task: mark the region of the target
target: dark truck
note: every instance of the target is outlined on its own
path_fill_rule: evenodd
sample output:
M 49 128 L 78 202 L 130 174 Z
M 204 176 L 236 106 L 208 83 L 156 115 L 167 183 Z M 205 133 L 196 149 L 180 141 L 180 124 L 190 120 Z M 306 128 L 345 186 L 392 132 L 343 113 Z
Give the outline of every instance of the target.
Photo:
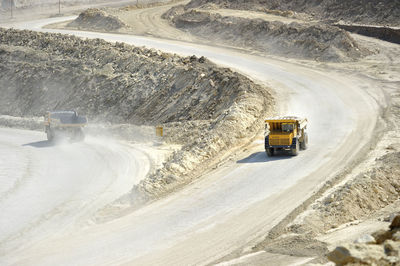
M 55 138 L 62 137 L 66 137 L 72 140 L 76 141 L 80 141 L 84 139 L 84 134 L 82 129 L 87 123 L 87 118 L 84 116 L 78 115 L 76 111 L 48 111 L 44 117 L 44 121 L 45 131 L 47 135 L 47 139 L 52 142 Z

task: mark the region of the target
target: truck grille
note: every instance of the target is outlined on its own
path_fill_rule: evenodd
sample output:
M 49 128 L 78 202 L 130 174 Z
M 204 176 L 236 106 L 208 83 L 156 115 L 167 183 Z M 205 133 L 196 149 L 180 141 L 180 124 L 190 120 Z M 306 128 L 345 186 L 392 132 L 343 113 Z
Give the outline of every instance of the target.
M 290 139 L 286 138 L 279 139 L 279 138 L 276 139 L 270 138 L 270 145 L 278 145 L 276 146 L 281 145 L 289 146 L 290 144 Z

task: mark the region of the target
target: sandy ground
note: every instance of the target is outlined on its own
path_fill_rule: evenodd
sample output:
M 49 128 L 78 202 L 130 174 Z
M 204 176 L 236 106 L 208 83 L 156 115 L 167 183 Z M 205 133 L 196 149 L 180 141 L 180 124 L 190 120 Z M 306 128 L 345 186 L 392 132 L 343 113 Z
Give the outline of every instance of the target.
M 306 116 L 310 119 L 310 149 L 298 157 L 288 160 L 282 157 L 272 160 L 266 158 L 262 148 L 262 138 L 245 152 L 233 157 L 222 167 L 202 180 L 175 194 L 148 206 L 140 211 L 109 223 L 95 226 L 69 236 L 50 239 L 33 248 L 25 246 L 23 252 L 2 258 L 6 263 L 50 265 L 56 261 L 65 264 L 102 264 L 113 263 L 124 264 L 208 264 L 219 260 L 225 255 L 230 255 L 224 259 L 228 261 L 252 251 L 251 247 L 262 239 L 276 224 L 296 213 L 294 209 L 311 196 L 318 193 L 323 183 L 348 167 L 353 168 L 348 162 L 358 162 L 371 146 L 371 141 L 376 135 L 376 124 L 382 111 L 387 105 L 386 90 L 397 86 L 398 78 L 398 56 L 388 53 L 381 53 L 357 63 L 345 65 L 337 64 L 323 64 L 307 61 L 283 60 L 275 58 L 246 55 L 230 50 L 155 39 L 96 33 L 69 32 L 79 36 L 104 38 L 111 41 L 121 41 L 149 46 L 175 53 L 204 55 L 221 64 L 236 69 L 258 81 L 273 87 L 277 90 L 280 103 L 279 110 Z M 177 39 L 194 41 L 185 33 L 177 32 L 163 21 L 161 33 L 156 26 L 148 23 L 144 17 L 162 13 L 163 6 L 131 14 L 138 21 L 144 21 L 138 34 L 145 34 L 172 39 L 175 34 Z M 356 236 L 379 224 L 366 221 L 357 225 L 344 227 L 319 238 L 333 245 L 343 240 L 343 236 Z M 276 256 L 261 252 L 235 261 L 245 264 L 262 265 L 274 258 L 284 264 L 306 263 L 310 258 L 289 258 L 284 255 Z M 382 50 L 397 51 L 398 46 L 373 41 Z M 51 21 L 43 21 L 33 24 L 37 26 L 44 25 Z M 363 132 L 364 138 L 360 140 L 359 132 Z M 93 255 L 106 251 L 103 256 Z
M 308 151 L 295 158 L 278 157 L 273 159 L 267 159 L 263 150 L 262 142 L 258 142 L 257 148 L 247 151 L 248 158 L 232 162 L 206 178 L 182 191 L 132 214 L 108 223 L 96 226 L 67 238 L 50 240 L 32 249 L 25 250 L 16 256 L 7 256 L 6 262 L 45 264 L 56 261 L 67 263 L 109 263 L 162 264 L 204 264 L 211 262 L 240 248 L 255 243 L 275 225 L 293 210 L 301 202 L 317 191 L 320 185 L 342 169 L 344 162 L 357 157 L 359 151 L 369 142 L 369 137 L 359 143 L 357 133 L 361 130 L 368 136 L 372 136 L 382 100 L 378 103 L 365 92 L 365 88 L 378 99 L 383 99 L 380 91 L 373 90 L 371 84 L 352 76 L 346 77 L 344 73 L 326 72 L 278 60 L 263 58 L 241 54 L 228 50 L 120 35 L 78 32 L 72 33 L 88 37 L 92 36 L 138 44 L 143 44 L 172 52 L 204 55 L 223 65 L 232 67 L 262 82 L 266 82 L 281 92 L 281 97 L 291 95 L 287 106 L 281 106 L 279 110 L 309 117 L 312 122 L 309 134 L 312 141 Z M 105 249 L 109 250 L 106 256 L 89 256 Z M 43 25 L 50 21 L 42 21 L 31 25 Z M 318 106 L 309 105 L 308 102 L 320 102 Z M 340 157 L 334 152 L 341 149 Z M 338 123 L 344 127 L 335 127 Z M 327 145 L 326 139 L 331 140 Z

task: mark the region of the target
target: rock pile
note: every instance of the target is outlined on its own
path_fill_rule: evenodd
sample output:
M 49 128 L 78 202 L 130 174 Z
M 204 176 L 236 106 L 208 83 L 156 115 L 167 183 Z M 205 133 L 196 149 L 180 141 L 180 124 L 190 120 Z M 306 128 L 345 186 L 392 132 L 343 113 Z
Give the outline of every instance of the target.
M 96 8 L 90 8 L 81 13 L 78 17 L 66 26 L 69 27 L 80 29 L 99 31 L 115 31 L 119 29 L 129 27 L 118 18 L 114 16 L 108 14 L 104 11 Z
M 369 235 L 364 236 L 354 243 L 345 244 L 338 247 L 327 255 L 328 259 L 338 265 L 400 265 L 400 215 L 395 216 L 390 225 L 388 230 L 381 230 Z

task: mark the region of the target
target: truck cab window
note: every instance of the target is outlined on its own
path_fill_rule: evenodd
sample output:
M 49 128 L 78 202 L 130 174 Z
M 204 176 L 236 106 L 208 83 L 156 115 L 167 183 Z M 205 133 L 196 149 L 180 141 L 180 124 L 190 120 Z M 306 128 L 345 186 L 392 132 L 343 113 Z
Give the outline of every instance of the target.
M 294 128 L 294 125 L 292 124 L 282 124 L 282 131 L 285 132 L 292 132 Z

